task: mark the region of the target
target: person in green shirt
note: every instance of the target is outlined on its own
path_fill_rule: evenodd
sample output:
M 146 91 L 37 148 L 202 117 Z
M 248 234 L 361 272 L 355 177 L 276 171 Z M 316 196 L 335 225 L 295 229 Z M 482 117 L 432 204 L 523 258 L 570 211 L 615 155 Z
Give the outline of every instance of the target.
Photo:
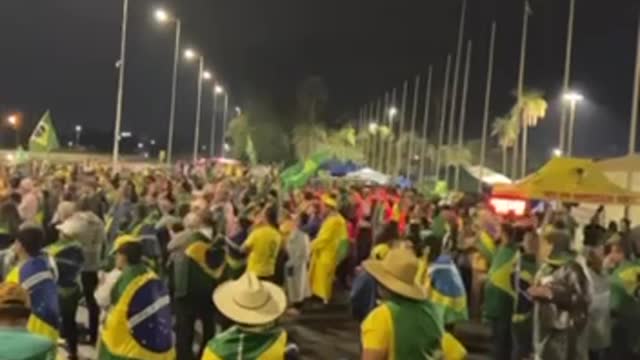
M 209 341 L 201 359 L 206 360 L 220 360 L 233 359 L 256 360 L 262 359 L 279 360 L 287 358 L 287 332 L 277 324 L 277 320 L 283 315 L 287 307 L 287 300 L 284 291 L 274 283 L 260 280 L 253 272 L 248 271 L 237 280 L 228 281 L 220 285 L 213 294 L 213 300 L 220 312 L 235 324 L 228 329 L 217 335 Z
M 29 296 L 25 290 L 19 285 L 13 283 L 5 282 L 0 284 L 0 359 L 7 360 L 54 360 L 56 356 L 56 344 L 51 340 L 43 336 L 31 333 L 27 330 L 26 325 L 30 315 L 31 314 Z

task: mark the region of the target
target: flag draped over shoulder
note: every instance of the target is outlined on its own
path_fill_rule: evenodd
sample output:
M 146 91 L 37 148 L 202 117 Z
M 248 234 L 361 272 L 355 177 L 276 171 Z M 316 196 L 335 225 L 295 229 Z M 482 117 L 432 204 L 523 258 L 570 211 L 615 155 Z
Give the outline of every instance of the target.
M 516 294 L 512 282 L 512 274 L 514 273 L 517 250 L 515 246 L 509 244 L 499 246 L 494 254 L 488 275 L 488 280 L 485 286 L 484 316 L 489 319 L 499 318 L 503 316 L 511 318 Z
M 49 110 L 47 110 L 43 115 L 33 131 L 29 141 L 29 150 L 36 152 L 48 152 L 59 148 L 59 143 Z
M 468 313 L 466 291 L 460 274 L 450 255 L 443 254 L 437 258 L 435 262 L 428 268 L 428 293 L 429 299 L 441 312 L 445 324 L 449 324 L 468 319 Z

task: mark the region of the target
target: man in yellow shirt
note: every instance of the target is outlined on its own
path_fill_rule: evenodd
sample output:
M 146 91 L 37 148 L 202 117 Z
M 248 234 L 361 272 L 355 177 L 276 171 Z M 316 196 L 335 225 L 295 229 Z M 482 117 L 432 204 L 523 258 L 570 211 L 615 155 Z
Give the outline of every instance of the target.
M 416 284 L 415 279 L 419 261 L 411 249 L 401 247 L 390 250 L 384 260 L 369 260 L 364 263 L 364 268 L 379 283 L 378 290 L 383 302 L 370 313 L 361 325 L 361 334 L 363 353 L 362 360 L 429 359 L 442 355 L 447 359 L 453 360 L 462 359 L 466 356 L 466 351 L 453 337 L 445 332 L 441 314 L 427 299 L 427 295 L 424 288 Z
M 247 270 L 253 273 L 258 277 L 264 280 L 272 281 L 276 272 L 276 266 L 277 260 L 282 244 L 282 238 L 280 233 L 277 228 L 277 208 L 274 206 L 267 206 L 259 215 L 256 220 L 254 227 L 249 236 L 243 245 L 243 249 L 248 253 Z

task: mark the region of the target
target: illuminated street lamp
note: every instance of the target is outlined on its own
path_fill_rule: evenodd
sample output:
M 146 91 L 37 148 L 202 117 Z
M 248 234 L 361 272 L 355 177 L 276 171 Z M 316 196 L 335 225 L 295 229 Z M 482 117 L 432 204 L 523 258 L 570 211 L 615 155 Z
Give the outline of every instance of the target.
M 567 155 L 572 157 L 573 149 L 573 143 L 574 133 L 576 114 L 576 104 L 584 100 L 584 96 L 582 94 L 572 91 L 564 94 L 563 97 L 564 100 L 570 103 L 570 111 L 569 126 L 567 146 Z
M 167 23 L 171 21 L 175 23 L 174 57 L 173 59 L 172 78 L 172 86 L 171 95 L 170 114 L 168 134 L 167 157 L 167 163 L 172 163 L 173 147 L 173 142 L 175 122 L 176 97 L 177 87 L 177 74 L 180 49 L 181 29 L 181 22 L 179 18 L 171 16 L 168 12 L 163 9 L 156 9 L 154 13 L 156 20 L 160 23 Z
M 200 55 L 191 49 L 187 49 L 184 53 L 185 59 L 189 60 L 193 60 L 197 57 L 199 62 L 197 95 L 196 114 L 194 134 L 194 140 L 193 155 L 192 159 L 194 163 L 197 161 L 198 152 L 199 148 L 200 126 L 201 113 L 202 93 L 202 86 L 203 80 L 211 79 L 211 73 L 204 70 L 204 56 Z
M 398 112 L 398 111 L 397 107 L 393 106 L 388 109 L 388 114 L 390 122 L 394 119 Z
M 7 122 L 14 128 L 16 128 L 18 124 L 18 116 L 16 115 L 11 115 L 7 118 Z
M 554 148 L 552 151 L 553 158 L 554 157 L 561 157 L 563 153 L 561 149 L 557 148 Z
M 222 142 L 224 143 L 224 135 L 226 132 L 226 122 L 228 110 L 228 95 L 223 86 L 219 84 L 215 84 L 213 88 L 213 113 L 211 123 L 210 145 L 209 150 L 210 156 L 214 157 L 216 152 L 215 141 L 216 136 L 215 131 L 216 126 L 215 126 L 217 110 L 217 96 L 223 94 L 224 94 L 224 98 L 222 120 Z M 242 110 L 238 107 L 236 107 L 236 111 L 239 116 Z M 224 153 L 224 144 L 222 146 L 222 156 Z
M 368 128 L 370 133 L 375 134 L 378 128 L 378 124 L 375 122 L 370 122 Z
M 80 125 L 76 125 L 75 128 L 75 142 L 76 146 L 78 146 L 80 145 L 79 140 L 80 142 L 80 137 L 82 130 L 82 126 Z
M 236 115 L 238 116 L 242 114 L 242 111 L 240 107 L 238 106 L 235 107 Z

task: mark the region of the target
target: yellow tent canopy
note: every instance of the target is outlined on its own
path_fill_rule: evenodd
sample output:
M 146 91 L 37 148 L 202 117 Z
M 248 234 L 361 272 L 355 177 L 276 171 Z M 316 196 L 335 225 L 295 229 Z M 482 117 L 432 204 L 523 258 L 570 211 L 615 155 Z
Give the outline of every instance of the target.
M 640 204 L 640 194 L 628 191 L 610 181 L 598 166 L 591 159 L 569 158 L 554 158 L 534 173 L 510 185 L 496 185 L 493 189 L 493 195 L 499 197 L 515 197 L 568 202 L 608 204 Z
M 597 162 L 597 164 L 602 171 L 607 172 L 636 172 L 640 171 L 640 154 L 633 154 L 619 157 L 604 159 Z

